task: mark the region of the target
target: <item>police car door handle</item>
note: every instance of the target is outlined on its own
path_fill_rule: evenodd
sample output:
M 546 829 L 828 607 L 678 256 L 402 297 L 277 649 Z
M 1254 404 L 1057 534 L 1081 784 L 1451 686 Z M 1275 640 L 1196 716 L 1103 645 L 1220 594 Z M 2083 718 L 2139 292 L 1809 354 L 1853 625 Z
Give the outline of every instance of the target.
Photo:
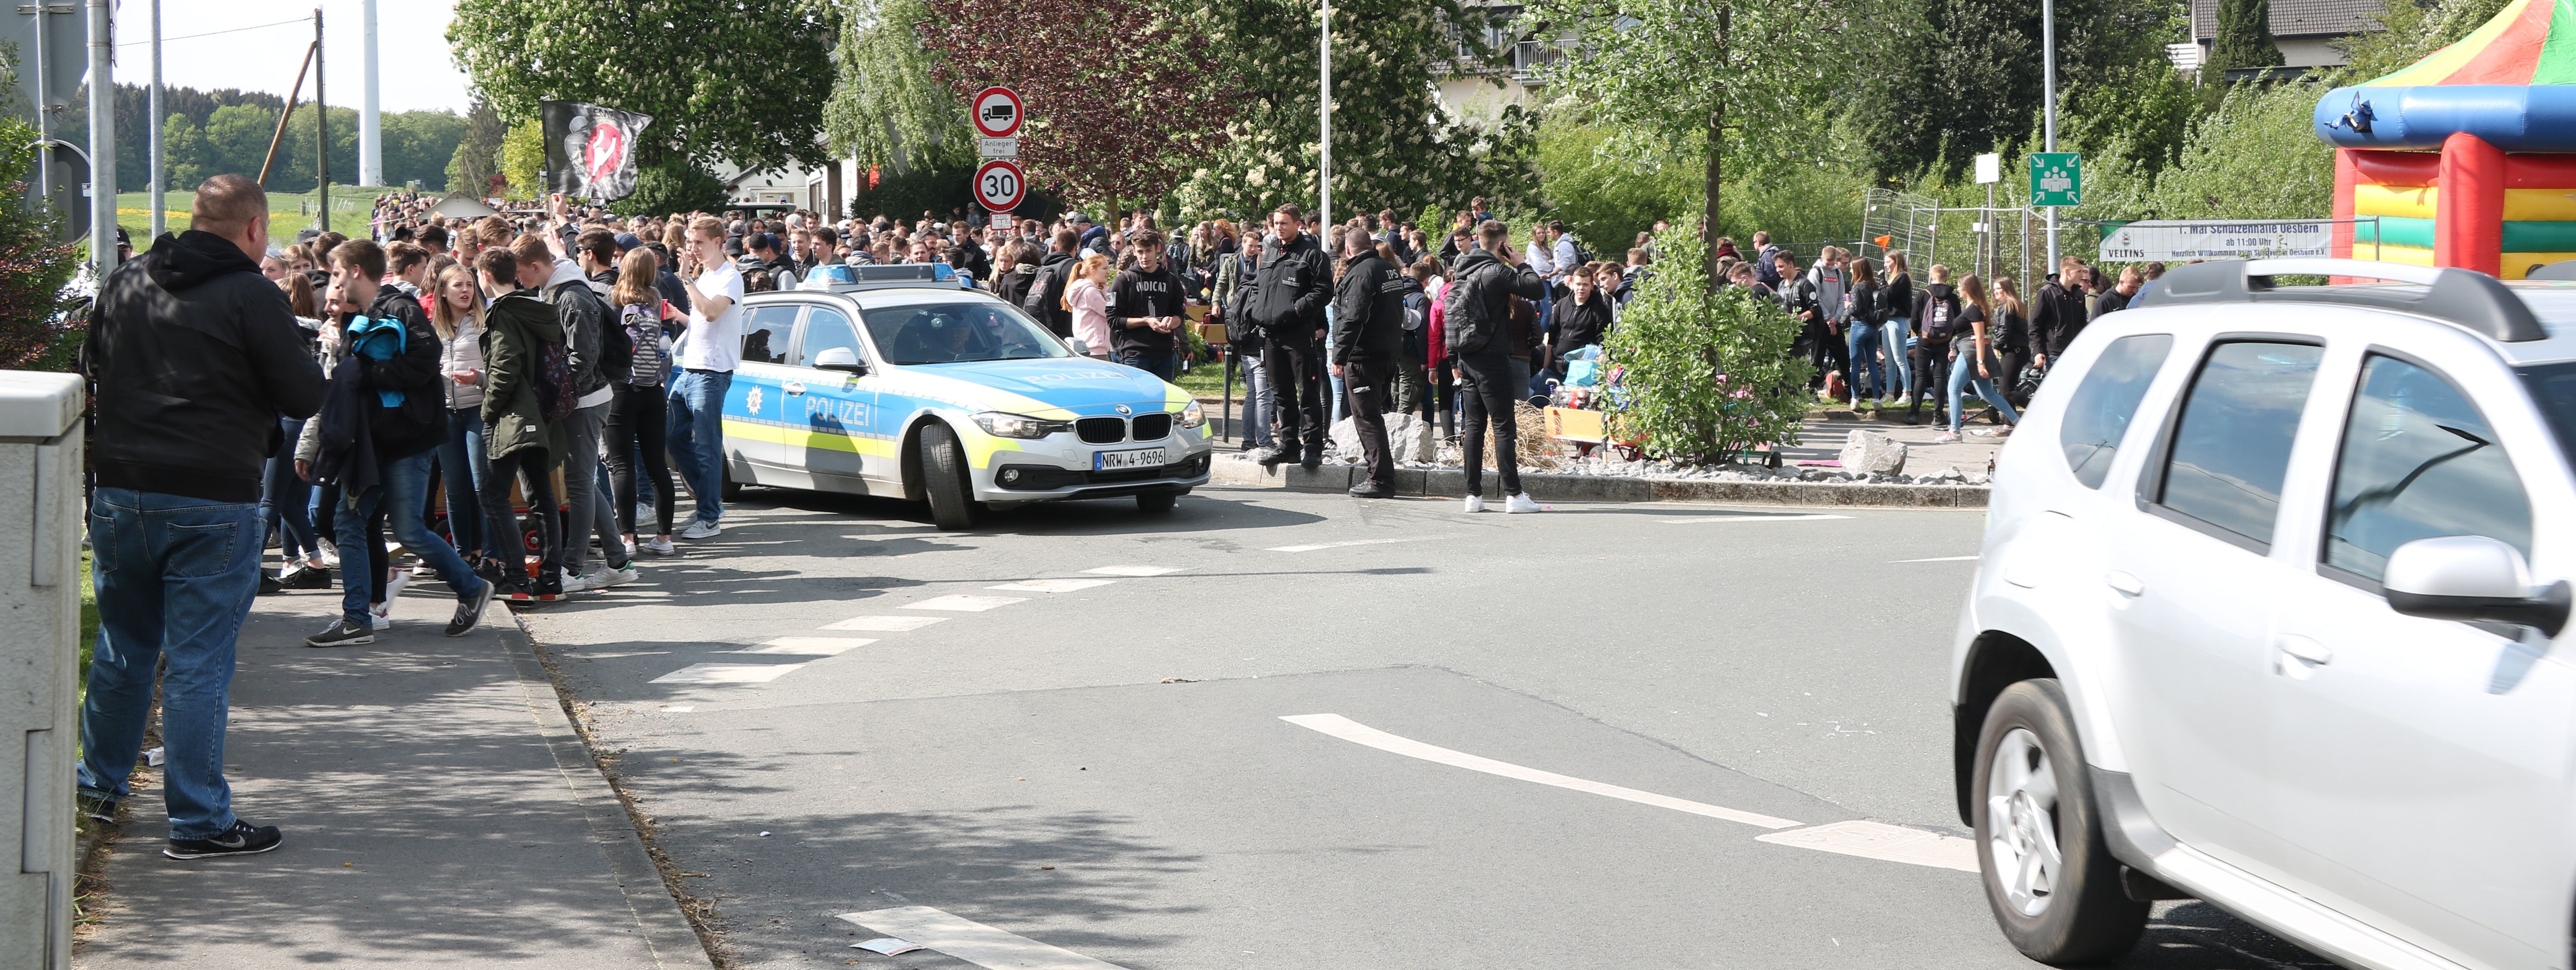
M 806 391 L 806 387 L 800 382 L 792 381 L 788 381 L 783 383 L 783 388 L 786 394 L 793 396 L 803 395 Z
M 2111 571 L 2104 576 L 2105 582 L 2117 592 L 2132 598 L 2141 596 L 2145 588 L 2143 583 L 2135 576 L 2123 571 Z

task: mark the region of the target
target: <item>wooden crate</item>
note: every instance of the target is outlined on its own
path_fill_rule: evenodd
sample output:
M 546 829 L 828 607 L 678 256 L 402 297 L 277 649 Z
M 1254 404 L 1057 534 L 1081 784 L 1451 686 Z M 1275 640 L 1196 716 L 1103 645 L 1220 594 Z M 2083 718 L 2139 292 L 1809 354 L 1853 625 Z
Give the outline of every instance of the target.
M 1544 415 L 1546 432 L 1549 437 L 1562 440 L 1598 444 L 1607 440 L 1604 412 L 1551 406 L 1545 409 Z

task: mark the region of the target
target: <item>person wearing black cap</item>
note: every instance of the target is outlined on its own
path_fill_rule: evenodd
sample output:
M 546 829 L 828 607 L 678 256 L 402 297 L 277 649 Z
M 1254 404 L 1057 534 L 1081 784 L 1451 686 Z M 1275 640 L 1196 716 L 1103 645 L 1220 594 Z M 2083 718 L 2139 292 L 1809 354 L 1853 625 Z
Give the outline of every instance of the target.
M 785 258 L 779 250 L 779 244 L 776 236 L 765 232 L 746 236 L 746 245 L 749 251 L 742 261 L 746 270 L 756 268 L 768 270 L 779 290 L 794 289 L 799 279 L 795 263 Z

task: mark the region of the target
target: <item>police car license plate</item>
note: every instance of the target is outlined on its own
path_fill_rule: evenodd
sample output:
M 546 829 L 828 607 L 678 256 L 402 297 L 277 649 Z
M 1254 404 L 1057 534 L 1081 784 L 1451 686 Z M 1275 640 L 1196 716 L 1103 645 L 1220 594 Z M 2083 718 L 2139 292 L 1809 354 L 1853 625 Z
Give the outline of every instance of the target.
M 1162 448 L 1136 450 L 1095 452 L 1094 471 L 1112 471 L 1156 467 L 1162 464 Z

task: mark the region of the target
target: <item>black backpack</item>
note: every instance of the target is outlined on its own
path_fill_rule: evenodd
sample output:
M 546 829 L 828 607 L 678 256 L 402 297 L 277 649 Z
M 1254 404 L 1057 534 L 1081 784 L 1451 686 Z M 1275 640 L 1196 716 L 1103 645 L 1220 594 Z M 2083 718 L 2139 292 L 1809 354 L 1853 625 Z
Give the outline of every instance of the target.
M 1497 320 L 1487 291 L 1492 273 L 1505 271 L 1496 263 L 1494 268 L 1476 271 L 1456 281 L 1443 296 L 1444 340 L 1448 354 L 1466 355 L 1479 353 L 1492 344 L 1497 333 L 1507 320 Z
M 1958 299 L 1955 295 L 1930 297 L 1926 302 L 1921 329 L 1921 342 L 1932 344 L 1947 344 L 1957 336 L 1959 311 Z

